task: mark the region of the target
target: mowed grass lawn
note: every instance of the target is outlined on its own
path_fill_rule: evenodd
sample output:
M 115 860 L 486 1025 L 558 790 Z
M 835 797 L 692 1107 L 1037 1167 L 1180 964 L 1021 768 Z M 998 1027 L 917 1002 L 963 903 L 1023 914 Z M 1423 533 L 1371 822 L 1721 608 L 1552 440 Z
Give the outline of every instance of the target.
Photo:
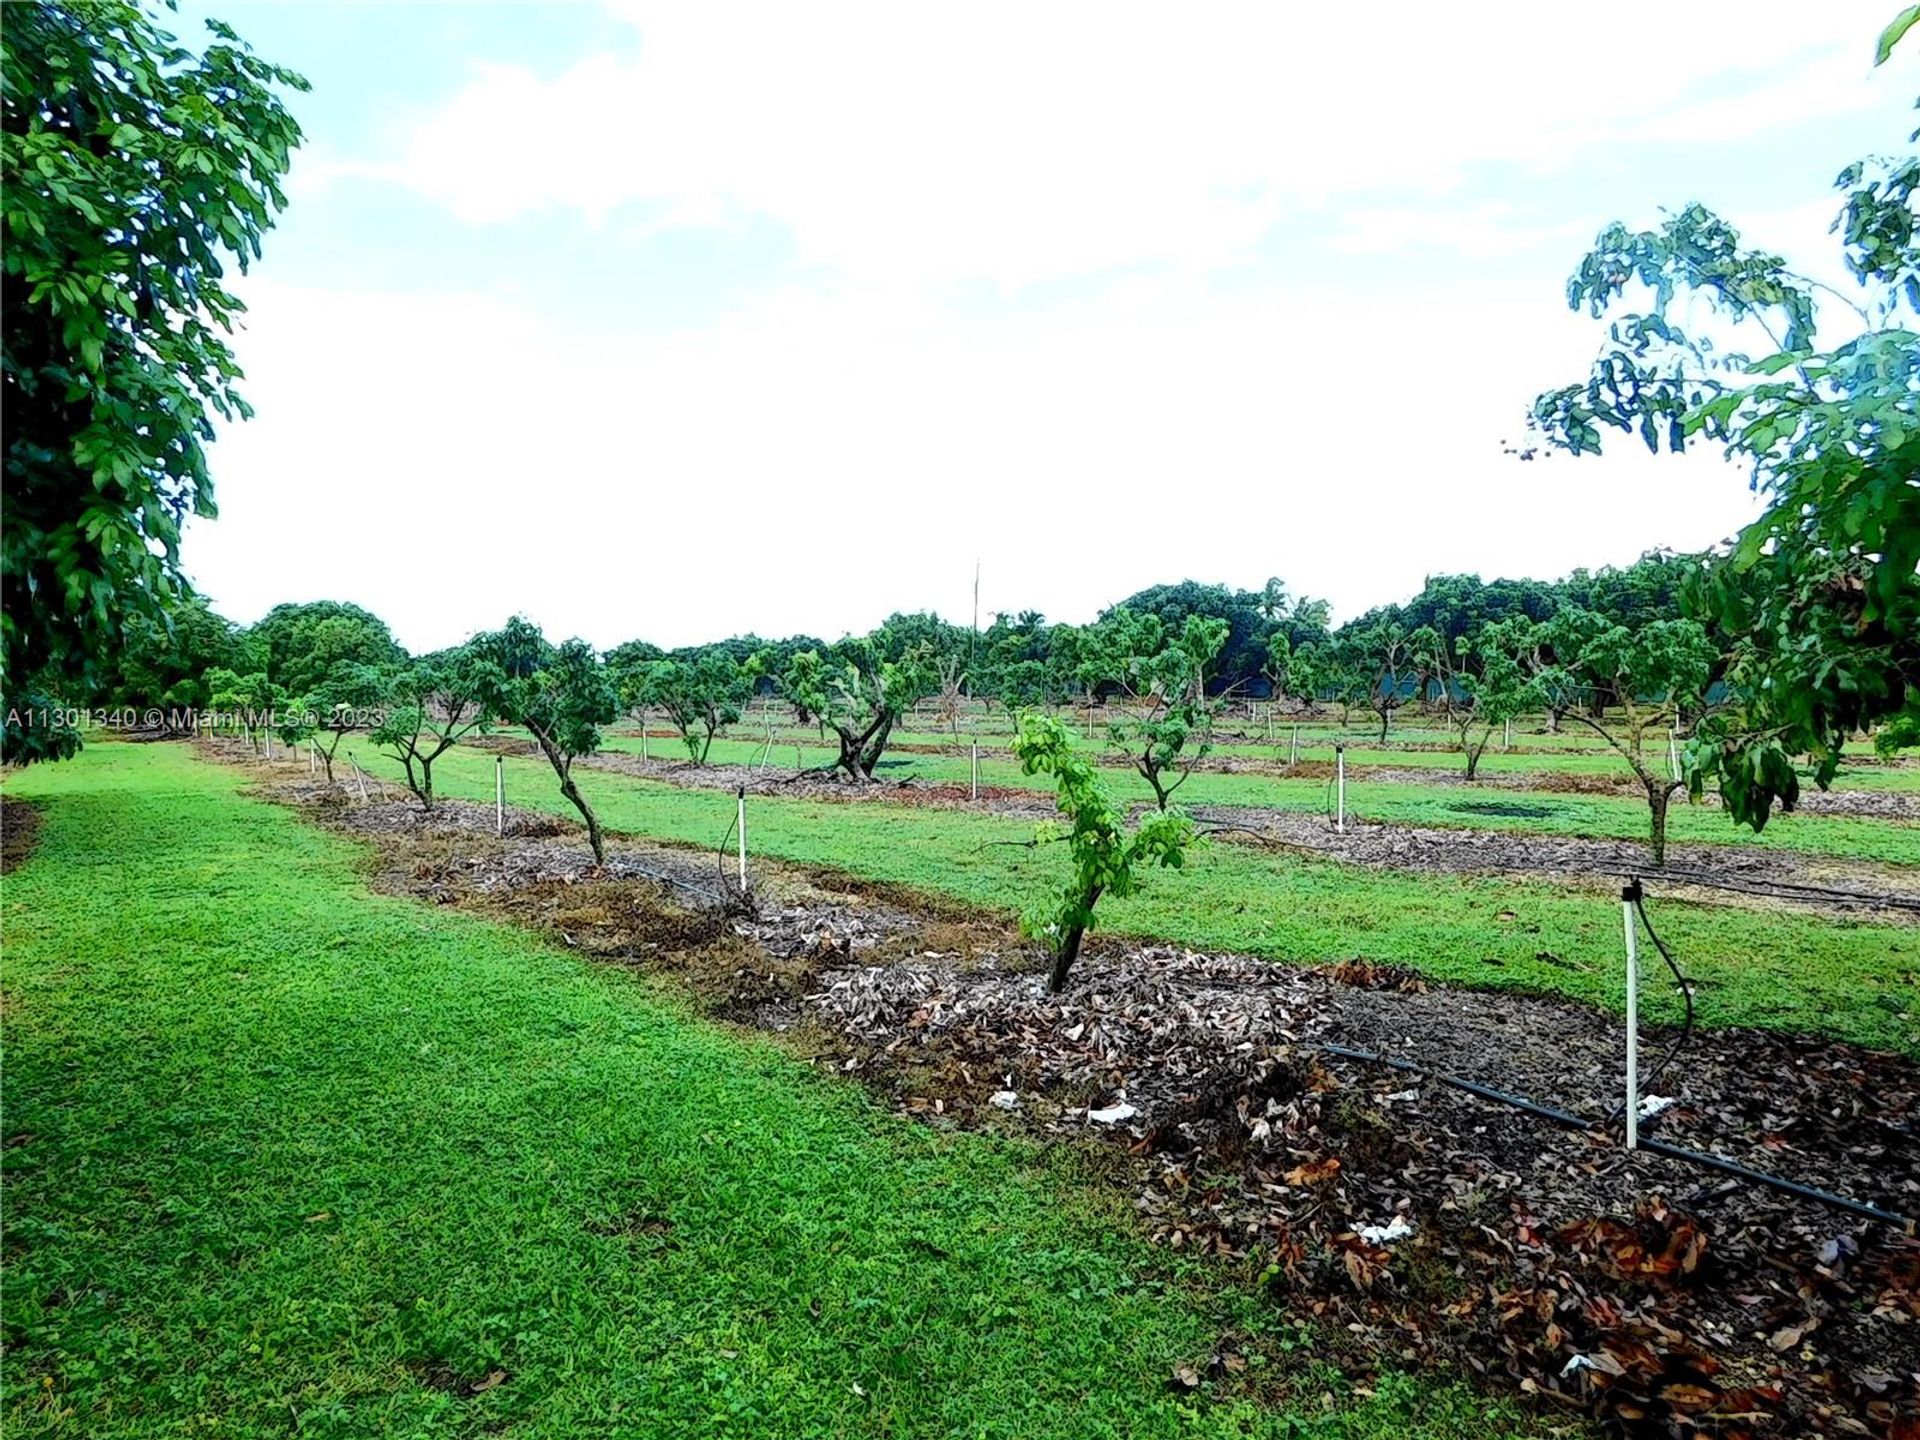
M 1613 839 L 1645 843 L 1649 828 L 1648 808 L 1643 798 L 1543 791 L 1522 793 L 1491 785 L 1472 787 L 1436 771 L 1433 785 L 1368 779 L 1358 754 L 1347 787 L 1348 814 L 1366 821 Z M 1790 849 L 1821 856 L 1920 866 L 1920 825 L 1894 820 L 1800 813 L 1775 815 L 1761 833 L 1734 824 L 1718 806 L 1689 806 L 1681 797 L 1669 812 L 1670 842 Z M 1186 806 L 1257 807 L 1325 814 L 1334 806 L 1330 779 L 1194 772 L 1177 790 L 1175 800 Z M 896 751 L 882 760 L 881 778 L 896 781 L 908 778 L 965 784 L 971 777 L 971 756 Z M 1052 793 L 1047 776 L 1027 777 L 1012 760 L 981 756 L 981 784 Z M 1153 792 L 1132 769 L 1115 766 L 1101 770 L 1108 786 L 1120 798 L 1150 804 Z M 709 750 L 710 763 L 748 765 L 758 762 L 765 744 L 722 738 Z M 685 746 L 655 736 L 647 744 L 651 759 L 685 760 Z M 838 751 L 812 744 L 799 748 L 804 765 L 833 763 Z M 638 755 L 638 736 L 608 736 L 608 749 Z M 796 747 L 776 744 L 772 764 L 791 768 Z M 1517 807 L 1544 813 L 1502 813 Z
M 1155 871 L 1137 895 L 1099 907 L 1102 929 L 1312 965 L 1357 957 L 1400 964 L 1449 982 L 1560 994 L 1620 1011 L 1625 1007 L 1619 905 L 1614 897 L 1503 878 L 1373 870 L 1215 841 L 1196 852 L 1183 872 Z M 1797 912 L 1669 902 L 1650 884 L 1653 921 L 1698 985 L 1700 1022 L 1826 1034 L 1920 1055 L 1920 928 Z M 756 798 L 748 801 L 752 853 L 899 883 L 1014 915 L 1065 881 L 1064 846 L 1023 847 L 1035 828 L 1028 822 L 952 809 Z M 628 833 L 718 848 L 734 816 L 732 794 L 683 788 L 611 772 L 578 769 L 575 777 L 607 827 Z M 544 760 L 509 756 L 505 762 L 511 804 L 572 817 Z M 460 747 L 436 764 L 436 785 L 443 793 L 492 802 L 494 756 Z M 1656 1021 L 1678 1018 L 1677 994 L 1655 977 L 1643 997 L 1643 1012 Z M 360 761 L 381 775 L 397 777 L 398 768 L 362 748 Z
M 240 791 L 241 777 L 174 746 L 100 745 L 73 762 L 9 776 L 6 791 L 45 807 L 39 850 L 5 882 L 5 1428 L 8 1436 L 884 1436 L 1499 1435 L 1518 1422 L 1453 1387 L 1389 1382 L 1357 1408 L 1321 1415 L 1324 1374 L 1276 1348 L 1312 1422 L 1296 1430 L 1280 1408 L 1239 1396 L 1174 1394 L 1170 1366 L 1205 1362 L 1222 1333 L 1299 1337 L 1288 1317 L 1225 1275 L 1151 1251 L 1072 1177 L 1072 1164 L 1031 1147 L 916 1127 L 762 1043 L 709 1027 L 630 974 L 594 968 L 509 929 L 366 891 L 354 847 Z

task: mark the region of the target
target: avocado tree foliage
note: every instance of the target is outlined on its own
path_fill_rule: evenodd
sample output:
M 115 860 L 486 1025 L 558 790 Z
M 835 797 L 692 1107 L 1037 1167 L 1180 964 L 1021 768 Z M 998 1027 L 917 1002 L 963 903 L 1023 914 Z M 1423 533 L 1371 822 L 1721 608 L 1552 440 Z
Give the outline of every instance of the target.
M 1145 616 L 1127 629 L 1120 643 L 1129 650 L 1118 668 L 1129 703 L 1110 727 L 1110 736 L 1153 790 L 1159 810 L 1167 810 L 1170 798 L 1210 749 L 1215 706 L 1207 691 L 1210 672 L 1229 636 L 1227 621 L 1192 613 L 1178 632 L 1169 635 L 1157 617 Z
M 385 686 L 385 711 L 371 731 L 370 740 L 383 753 L 401 762 L 409 788 L 426 811 L 434 806 L 432 768 L 435 761 L 467 735 L 484 730 L 492 718 L 485 702 L 491 683 L 486 660 L 467 645 L 416 660 L 395 673 Z
M 243 307 L 222 280 L 230 257 L 244 273 L 286 198 L 280 183 L 301 133 L 275 91 L 307 89 L 300 76 L 255 57 L 227 25 L 208 21 L 215 41 L 195 55 L 126 0 L 21 0 L 6 7 L 4 47 L 0 51 L 0 187 L 7 289 L 0 401 L 7 417 L 4 470 L 8 518 L 0 542 L 0 685 L 10 697 L 42 687 L 88 687 L 92 662 L 111 651 L 128 616 L 159 615 L 186 590 L 178 553 L 184 518 L 216 513 L 205 452 L 215 422 L 249 415 L 235 383 L 242 378 L 226 339 Z
M 337 662 L 304 696 L 294 702 L 311 728 L 310 737 L 330 785 L 335 780 L 334 762 L 341 744 L 349 733 L 371 727 L 388 697 L 390 673 L 377 667 L 353 661 Z
M 1701 205 L 1689 205 L 1649 231 L 1607 226 L 1567 287 L 1570 306 L 1614 319 L 1587 380 L 1541 394 L 1530 422 L 1547 443 L 1577 455 L 1600 450 L 1604 430 L 1635 435 L 1654 452 L 1710 445 L 1747 466 L 1767 508 L 1710 567 L 1691 598 L 1702 616 L 1734 639 L 1726 673 L 1735 701 L 1688 746 L 1689 783 L 1696 789 L 1713 776 L 1730 816 L 1759 830 L 1777 802 L 1790 807 L 1799 795 L 1794 756 L 1811 755 L 1818 784 L 1831 782 L 1849 733 L 1920 714 L 1920 252 L 1916 222 L 1920 156 L 1858 160 L 1836 177 L 1841 203 L 1834 229 L 1857 291 L 1846 294 L 1794 272 L 1781 257 L 1744 245 L 1734 227 Z M 1877 58 L 1883 62 L 1914 22 L 1908 10 L 1882 36 Z M 1700 329 L 1682 328 L 1696 298 L 1713 319 Z
M 480 669 L 479 703 L 496 719 L 527 729 L 557 776 L 560 791 L 582 816 L 596 862 L 605 863 L 604 839 L 598 819 L 571 775 L 573 761 L 600 748 L 602 727 L 616 719 L 619 704 L 612 684 L 593 647 L 576 638 L 556 647 L 530 622 L 516 615 L 500 630 L 476 638 L 470 645 Z
M 832 729 L 839 742 L 839 755 L 832 768 L 842 769 L 855 783 L 870 781 L 898 720 L 933 689 L 933 671 L 922 651 L 916 648 L 902 651 L 897 659 L 882 659 L 888 632 L 885 625 L 872 636 L 845 639 L 825 651 L 805 650 L 793 655 L 781 683 L 803 724 L 818 721 Z
M 1064 988 L 1102 896 L 1126 897 L 1139 887 L 1142 869 L 1154 865 L 1180 869 L 1195 835 L 1191 822 L 1179 809 L 1157 809 L 1143 817 L 1134 831 L 1127 831 L 1123 813 L 1101 781 L 1094 764 L 1076 748 L 1071 730 L 1054 717 L 1029 714 L 1023 718 L 1013 749 L 1025 775 L 1050 774 L 1056 779 L 1058 808 L 1067 821 L 1064 835 L 1056 829 L 1042 831 L 1041 840 L 1065 839 L 1073 871 L 1055 898 L 1037 905 L 1022 917 L 1022 925 L 1027 934 L 1046 942 L 1053 954 L 1048 987 L 1056 994 Z

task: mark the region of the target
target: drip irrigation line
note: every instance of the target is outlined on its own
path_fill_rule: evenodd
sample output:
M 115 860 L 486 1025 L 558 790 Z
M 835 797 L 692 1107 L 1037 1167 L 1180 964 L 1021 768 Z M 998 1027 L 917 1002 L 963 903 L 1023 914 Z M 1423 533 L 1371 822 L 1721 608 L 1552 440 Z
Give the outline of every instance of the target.
M 1915 1222 L 1910 1218 L 1743 1165 L 1706 1152 L 1697 1151 L 1649 1137 L 1640 1140 L 1637 1148 L 1671 1159 L 1699 1165 L 1738 1179 L 1898 1227 L 1912 1235 L 1916 1230 Z M 1345 1058 L 1382 1065 L 1433 1080 L 1484 1099 L 1495 1101 L 1570 1129 L 1595 1132 L 1597 1123 L 1576 1114 L 1458 1076 L 1394 1057 L 1329 1042 L 1314 1042 L 1316 1049 Z

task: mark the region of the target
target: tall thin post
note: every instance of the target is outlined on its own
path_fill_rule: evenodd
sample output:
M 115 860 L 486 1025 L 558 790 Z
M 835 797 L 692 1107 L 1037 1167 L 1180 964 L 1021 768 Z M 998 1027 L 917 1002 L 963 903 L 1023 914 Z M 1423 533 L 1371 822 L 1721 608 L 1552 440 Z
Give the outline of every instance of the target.
M 643 710 L 641 714 L 641 755 L 644 762 L 648 760 L 648 722 L 647 713 Z
M 272 744 L 272 732 L 270 726 L 264 729 L 265 737 L 265 758 L 269 761 L 273 759 Z
M 745 789 L 743 784 L 737 791 L 738 867 L 739 884 L 744 895 L 747 888 L 747 827 L 745 805 Z
M 496 754 L 496 837 L 504 837 L 504 757 Z
M 1504 731 L 1503 749 L 1510 752 L 1512 748 L 1512 721 L 1509 717 L 1505 722 Z
M 317 775 L 318 771 L 317 745 L 310 741 L 309 746 L 309 757 L 310 775 Z
M 972 744 L 971 781 L 971 799 L 977 802 L 979 795 L 979 747 L 976 739 Z
M 1299 739 L 1299 727 L 1297 723 L 1291 727 L 1291 734 L 1289 767 L 1291 768 L 1297 765 L 1298 761 Z
M 359 766 L 356 758 L 350 754 L 349 758 L 355 773 L 357 787 L 362 804 L 367 803 L 368 799 L 364 773 Z
M 1638 1066 L 1638 986 L 1637 931 L 1635 921 L 1635 906 L 1642 893 L 1638 881 L 1629 881 L 1621 891 L 1626 955 L 1625 1145 L 1630 1150 L 1637 1149 L 1640 1096 Z
M 1345 806 L 1344 801 L 1345 785 L 1344 744 L 1337 744 L 1336 749 L 1337 793 L 1337 805 L 1336 832 L 1344 834 L 1344 824 Z
M 1680 766 L 1677 750 L 1677 724 L 1669 729 L 1669 755 L 1670 779 L 1677 781 L 1680 777 Z

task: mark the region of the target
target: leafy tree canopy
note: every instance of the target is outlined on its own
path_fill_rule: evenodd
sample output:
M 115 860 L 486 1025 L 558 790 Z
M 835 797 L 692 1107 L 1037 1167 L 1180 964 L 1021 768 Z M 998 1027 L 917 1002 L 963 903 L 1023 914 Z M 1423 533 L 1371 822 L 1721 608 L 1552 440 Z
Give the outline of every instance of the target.
M 0 683 L 11 693 L 24 681 L 85 685 L 95 660 L 112 652 L 128 616 L 159 617 L 186 589 L 179 568 L 180 528 L 187 515 L 216 513 L 205 453 L 215 422 L 249 414 L 235 386 L 241 375 L 225 338 L 243 307 L 223 284 L 229 259 L 244 271 L 286 199 L 280 184 L 301 134 L 275 89 L 306 90 L 300 76 L 256 58 L 226 25 L 208 22 L 215 41 L 196 55 L 125 0 L 18 0 L 6 7 L 0 181 L 7 288 L 0 404 L 5 409 L 7 521 L 0 545 Z

